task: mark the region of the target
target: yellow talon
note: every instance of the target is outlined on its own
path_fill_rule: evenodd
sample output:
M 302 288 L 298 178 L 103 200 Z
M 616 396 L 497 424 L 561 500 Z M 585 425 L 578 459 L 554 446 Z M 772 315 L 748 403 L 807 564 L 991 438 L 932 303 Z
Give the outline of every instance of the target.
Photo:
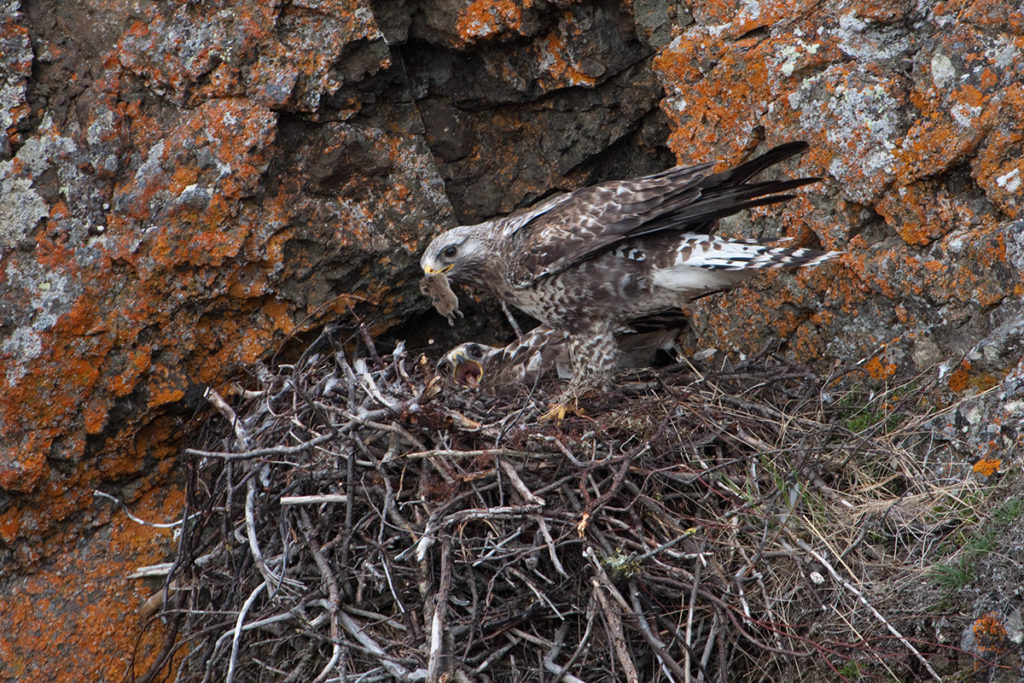
M 568 414 L 573 414 L 581 417 L 585 415 L 584 410 L 579 407 L 576 398 L 568 401 L 560 401 L 552 404 L 549 410 L 538 418 L 542 422 L 552 420 L 558 422 L 563 421 Z

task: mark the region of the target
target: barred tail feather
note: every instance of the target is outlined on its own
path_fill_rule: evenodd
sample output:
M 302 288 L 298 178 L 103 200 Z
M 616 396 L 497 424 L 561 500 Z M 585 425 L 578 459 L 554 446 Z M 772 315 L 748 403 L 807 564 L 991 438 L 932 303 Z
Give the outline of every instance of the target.
M 675 259 L 665 267 L 654 269 L 653 275 L 655 285 L 678 291 L 696 289 L 714 289 L 732 286 L 752 275 L 752 271 L 770 268 L 795 268 L 815 266 L 834 258 L 843 252 L 771 246 L 754 240 L 729 240 L 703 235 L 685 235 L 675 250 Z
M 837 251 L 825 251 L 803 248 L 791 248 L 758 246 L 741 244 L 720 251 L 706 254 L 697 262 L 691 261 L 686 265 L 715 270 L 750 270 L 770 268 L 795 268 L 815 266 L 836 257 L 842 253 Z

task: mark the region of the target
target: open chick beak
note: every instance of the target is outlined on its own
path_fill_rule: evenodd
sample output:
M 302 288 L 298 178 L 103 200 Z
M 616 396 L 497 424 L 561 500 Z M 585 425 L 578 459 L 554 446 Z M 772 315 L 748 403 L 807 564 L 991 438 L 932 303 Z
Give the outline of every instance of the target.
M 475 389 L 479 388 L 483 373 L 483 368 L 481 363 L 468 357 L 462 352 L 456 352 L 453 357 L 453 362 L 452 381 L 459 386 L 468 387 Z

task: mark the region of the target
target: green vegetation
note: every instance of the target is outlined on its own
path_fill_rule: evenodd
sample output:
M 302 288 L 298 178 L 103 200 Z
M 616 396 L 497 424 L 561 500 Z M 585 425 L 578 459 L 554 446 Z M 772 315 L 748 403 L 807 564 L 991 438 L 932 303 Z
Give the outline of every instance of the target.
M 931 577 L 936 584 L 949 590 L 961 589 L 974 579 L 978 557 L 996 550 L 1002 530 L 1018 521 L 1024 511 L 1024 500 L 1015 497 L 1002 502 L 995 507 L 986 521 L 980 522 L 980 526 L 972 533 L 961 531 L 955 534 L 943 548 L 955 556 L 951 562 L 934 564 L 931 569 Z M 968 517 L 964 523 L 971 523 L 970 518 L 977 519 L 980 507 L 984 501 L 979 499 L 971 501 L 957 498 L 957 504 Z
M 836 403 L 837 416 L 841 424 L 851 431 L 858 434 L 878 428 L 884 433 L 892 432 L 905 423 L 922 406 L 904 405 L 914 400 L 920 388 L 913 382 L 894 389 L 875 391 L 866 386 L 858 387 L 841 396 Z

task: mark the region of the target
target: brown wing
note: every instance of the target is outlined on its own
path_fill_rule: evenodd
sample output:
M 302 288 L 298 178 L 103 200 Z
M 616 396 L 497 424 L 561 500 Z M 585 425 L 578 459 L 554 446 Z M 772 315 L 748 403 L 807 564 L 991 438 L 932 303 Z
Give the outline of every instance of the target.
M 516 288 L 528 287 L 539 279 L 560 272 L 573 265 L 593 257 L 622 240 L 662 231 L 710 232 L 718 218 L 749 208 L 786 200 L 793 196 L 779 193 L 813 182 L 817 178 L 749 183 L 744 182 L 763 169 L 807 149 L 806 143 L 794 142 L 776 147 L 759 157 L 726 171 L 709 176 L 710 163 L 674 168 L 659 173 L 630 180 L 606 182 L 565 195 L 556 204 L 504 233 L 504 252 L 510 256 L 508 270 L 510 280 Z
M 652 175 L 630 180 L 606 182 L 571 192 L 561 203 L 522 226 L 506 242 L 510 255 L 509 274 L 514 286 L 525 287 L 542 277 L 559 272 L 570 265 L 592 256 L 658 216 L 691 203 L 701 195 L 697 184 L 706 174 L 711 164 L 701 164 L 696 166 L 675 168 Z

